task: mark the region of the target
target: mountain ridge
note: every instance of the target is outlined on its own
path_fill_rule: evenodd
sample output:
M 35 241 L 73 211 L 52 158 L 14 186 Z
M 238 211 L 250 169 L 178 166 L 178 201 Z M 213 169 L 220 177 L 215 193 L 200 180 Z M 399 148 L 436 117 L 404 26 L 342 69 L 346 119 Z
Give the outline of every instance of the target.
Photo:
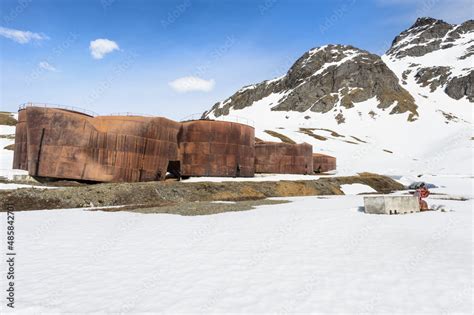
M 273 94 L 280 94 L 279 98 L 268 103 L 271 111 L 327 112 L 334 110 L 338 112 L 335 118 L 343 123 L 344 110 L 375 96 L 379 102 L 378 107 L 385 109 L 395 104 L 389 114 L 409 113 L 408 122 L 418 119 L 417 103 L 412 92 L 406 85 L 406 77 L 412 72 L 417 84 L 423 87 L 428 86 L 431 92 L 441 86 L 447 95 L 456 100 L 466 97 L 469 101 L 474 102 L 474 73 L 471 67 L 456 66 L 455 72 L 449 65 L 429 65 L 420 67 L 413 72 L 414 61 L 404 66 L 403 72 L 398 71 L 397 61 L 411 58 L 415 59 L 440 50 L 452 50 L 458 40 L 467 34 L 474 35 L 474 21 L 470 20 L 458 25 L 449 24 L 439 19 L 425 17 L 417 19 L 413 25 L 394 38 L 392 45 L 384 55 L 379 56 L 353 46 L 329 44 L 311 49 L 299 57 L 284 76 L 245 86 L 223 101 L 217 103 L 209 110 L 203 113 L 203 117 L 218 117 L 222 115 L 228 115 L 231 110 L 240 110 Z M 455 58 L 466 61 L 460 63 L 467 64 L 474 52 L 474 38 L 468 38 L 467 42 L 461 42 L 467 46 L 466 53 Z

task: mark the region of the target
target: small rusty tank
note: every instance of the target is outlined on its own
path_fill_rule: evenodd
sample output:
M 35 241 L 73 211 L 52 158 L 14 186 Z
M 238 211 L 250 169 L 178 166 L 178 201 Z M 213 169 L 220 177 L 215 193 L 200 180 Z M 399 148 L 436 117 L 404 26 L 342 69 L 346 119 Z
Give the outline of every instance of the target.
M 254 165 L 255 159 L 255 132 L 253 127 L 243 124 L 234 122 L 210 120 L 202 119 L 204 120 L 194 120 L 182 122 L 181 128 L 178 137 L 181 167 L 181 173 L 182 177 L 195 176 L 236 177 L 253 177 L 255 169 Z
M 312 145 L 306 143 L 296 144 L 273 142 L 260 142 L 255 144 L 255 173 L 262 173 L 287 174 L 312 174 L 313 172 Z
M 177 135 L 181 124 L 161 117 L 121 116 L 99 116 L 95 117 L 81 112 L 59 108 L 38 107 L 33 105 L 22 108 L 19 112 L 19 121 L 16 131 L 16 141 L 13 168 L 27 169 L 30 175 L 42 179 L 67 179 L 105 182 L 142 181 L 161 180 L 165 178 L 169 161 L 178 160 L 178 154 Z
M 313 156 L 313 168 L 315 173 L 323 173 L 331 171 L 336 170 L 336 158 L 332 156 L 327 155 L 318 153 L 314 153 Z

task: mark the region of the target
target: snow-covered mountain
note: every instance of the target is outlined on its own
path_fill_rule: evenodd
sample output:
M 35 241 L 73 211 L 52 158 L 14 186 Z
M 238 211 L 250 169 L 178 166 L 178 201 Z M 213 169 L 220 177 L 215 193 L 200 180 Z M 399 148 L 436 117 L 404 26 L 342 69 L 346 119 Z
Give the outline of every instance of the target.
M 411 92 L 424 96 L 439 89 L 452 98 L 458 100 L 466 97 L 470 102 L 474 102 L 474 73 L 473 69 L 474 41 L 474 21 L 470 20 L 459 25 L 452 25 L 440 20 L 429 18 L 419 18 L 413 26 L 396 37 L 391 47 L 383 57 L 388 66 L 402 79 L 402 84 L 408 86 L 412 83 L 418 88 L 408 87 Z
M 379 103 L 378 108 L 386 109 L 396 102 L 389 113 L 409 113 L 409 120 L 415 119 L 417 115 L 417 108 L 411 95 L 400 85 L 396 76 L 378 56 L 351 46 L 337 45 L 328 45 L 310 50 L 295 62 L 286 75 L 276 79 L 245 87 L 226 100 L 215 105 L 211 111 L 215 116 L 226 115 L 232 110 L 236 110 L 251 106 L 254 102 L 266 99 L 271 100 L 271 111 L 289 111 L 323 113 L 332 112 L 332 116 L 340 123 L 344 122 L 344 109 L 353 108 L 355 103 L 366 101 L 375 96 Z
M 297 60 L 284 76 L 244 87 L 228 98 L 216 104 L 202 116 L 213 119 L 225 119 L 229 116 L 239 116 L 255 121 L 256 135 L 261 140 L 307 142 L 313 144 L 314 151 L 331 154 L 337 156 L 340 172 L 363 171 L 375 171 L 389 173 L 423 172 L 472 173 L 472 112 L 474 103 L 474 21 L 468 21 L 459 25 L 453 25 L 431 18 L 419 18 L 414 25 L 395 38 L 390 49 L 381 57 L 351 46 L 339 45 L 328 45 L 310 50 Z M 460 163 L 451 163 L 454 156 Z

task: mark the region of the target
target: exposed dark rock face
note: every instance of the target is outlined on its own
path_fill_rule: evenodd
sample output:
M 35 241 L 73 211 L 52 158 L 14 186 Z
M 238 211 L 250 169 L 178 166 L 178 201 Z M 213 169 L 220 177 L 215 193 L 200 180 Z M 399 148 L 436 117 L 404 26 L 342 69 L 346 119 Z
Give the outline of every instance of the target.
M 441 20 L 430 18 L 418 18 L 416 22 L 407 30 L 403 32 L 394 39 L 391 47 L 387 52 L 387 54 L 401 58 L 406 56 L 419 57 L 436 50 L 453 47 L 453 43 L 463 35 L 474 30 L 474 21 L 472 20 L 467 21 L 460 25 L 455 25 L 449 24 Z
M 416 73 L 415 78 L 417 81 L 417 83 L 424 87 L 429 86 L 431 92 L 435 91 L 439 86 L 444 86 L 446 83 L 451 72 L 449 67 L 444 67 L 434 67 L 422 68 Z
M 462 98 L 462 97 L 466 96 L 470 102 L 474 102 L 474 71 L 471 71 L 468 75 L 454 78 L 450 81 L 448 83 L 445 89 L 445 93 L 451 97 L 457 100 Z
M 227 115 L 230 109 L 241 109 L 251 105 L 255 102 L 269 96 L 273 93 L 281 95 L 272 105 L 272 111 L 294 111 L 303 112 L 308 110 L 320 113 L 325 113 L 334 109 L 339 104 L 345 108 L 355 107 L 357 103 L 376 97 L 379 102 L 378 108 L 387 108 L 396 103 L 391 112 L 392 114 L 410 112 L 410 120 L 417 116 L 417 108 L 411 95 L 399 85 L 397 77 L 378 56 L 351 46 L 335 45 L 330 45 L 310 50 L 297 60 L 284 77 L 278 79 L 267 81 L 251 86 L 245 87 L 223 102 L 215 104 L 212 109 L 204 114 L 205 117 L 211 113 L 216 116 Z M 341 123 L 344 123 L 342 113 L 337 120 Z
M 449 24 L 441 20 L 430 18 L 419 18 L 415 24 L 395 38 L 391 47 L 386 54 L 389 58 L 389 64 L 393 63 L 397 68 L 397 63 L 407 58 L 419 60 L 419 64 L 411 64 L 409 69 L 405 69 L 401 74 L 401 81 L 404 85 L 411 76 L 422 87 L 428 87 L 431 93 L 440 88 L 450 97 L 457 100 L 466 97 L 470 102 L 474 102 L 473 70 L 472 63 L 466 62 L 474 57 L 474 40 L 472 34 L 474 30 L 474 21 L 470 20 L 458 25 Z
M 468 58 L 474 55 L 474 45 L 472 46 L 467 49 L 466 48 L 465 54 L 459 57 L 460 60 L 463 60 Z

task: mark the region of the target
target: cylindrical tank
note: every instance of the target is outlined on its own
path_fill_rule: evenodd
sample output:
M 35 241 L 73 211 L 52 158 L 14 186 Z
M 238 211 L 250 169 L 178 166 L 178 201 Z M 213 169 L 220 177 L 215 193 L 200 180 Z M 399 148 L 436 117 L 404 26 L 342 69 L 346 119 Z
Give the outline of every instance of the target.
M 182 176 L 204 176 L 227 177 L 250 177 L 254 175 L 255 150 L 254 143 L 255 143 L 254 128 L 250 126 L 238 123 L 222 121 L 206 120 L 195 120 L 182 123 L 181 129 L 178 137 Z
M 313 155 L 313 168 L 315 173 L 322 173 L 334 170 L 336 170 L 336 158 L 328 155 L 315 153 Z
M 165 178 L 169 161 L 178 160 L 178 154 L 177 135 L 180 127 L 179 123 L 160 117 L 120 116 L 101 116 L 95 117 L 69 110 L 31 106 L 21 110 L 18 115 L 24 118 L 26 128 L 21 123 L 15 136 L 24 139 L 23 135 L 26 129 L 27 149 L 27 167 L 30 175 L 38 177 L 110 182 L 161 180 Z M 20 167 L 24 151 L 22 143 L 15 151 L 14 167 Z
M 312 145 L 305 143 L 299 144 L 295 144 L 272 142 L 261 142 L 255 144 L 255 173 L 262 173 L 285 174 L 313 174 Z
M 89 140 L 91 146 L 98 149 L 93 152 L 92 157 L 101 165 L 107 165 L 107 173 L 113 172 L 118 181 L 146 181 L 161 180 L 165 178 L 169 162 L 179 160 L 177 137 L 180 127 L 180 123 L 161 117 L 125 116 L 99 116 L 94 119 L 93 123 L 96 129 L 92 132 Z

